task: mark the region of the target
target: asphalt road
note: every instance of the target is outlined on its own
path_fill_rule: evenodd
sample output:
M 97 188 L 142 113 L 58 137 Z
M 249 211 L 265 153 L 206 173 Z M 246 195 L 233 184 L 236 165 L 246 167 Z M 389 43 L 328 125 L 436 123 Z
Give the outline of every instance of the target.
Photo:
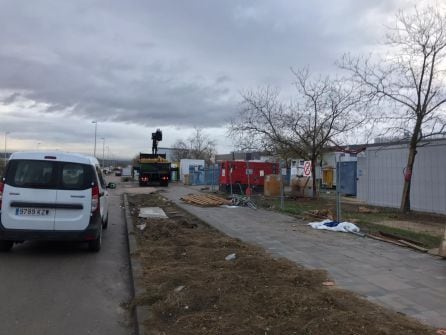
M 131 295 L 128 261 L 128 253 L 123 214 L 120 205 L 120 194 L 119 190 L 111 190 L 109 228 L 104 232 L 102 250 L 98 253 L 92 253 L 87 250 L 87 244 L 27 242 L 14 246 L 10 253 L 0 253 L 0 334 L 16 335 L 29 334 L 37 335 L 104 334 L 110 335 L 133 334 L 133 327 L 131 315 L 121 304 L 128 301 Z

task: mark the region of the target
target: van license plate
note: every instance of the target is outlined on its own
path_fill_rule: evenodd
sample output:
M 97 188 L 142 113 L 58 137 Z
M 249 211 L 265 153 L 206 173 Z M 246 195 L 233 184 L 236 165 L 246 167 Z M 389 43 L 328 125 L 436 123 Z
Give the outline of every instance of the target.
M 44 216 L 49 215 L 49 209 L 30 208 L 16 208 L 16 215 L 21 216 Z

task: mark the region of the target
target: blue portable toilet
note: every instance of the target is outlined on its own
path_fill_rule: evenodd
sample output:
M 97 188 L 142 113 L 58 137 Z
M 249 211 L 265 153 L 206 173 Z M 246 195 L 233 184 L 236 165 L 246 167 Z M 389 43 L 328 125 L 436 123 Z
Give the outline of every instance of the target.
M 357 192 L 357 161 L 347 161 L 345 162 L 337 162 L 337 180 L 339 183 L 340 193 L 345 195 L 356 196 Z

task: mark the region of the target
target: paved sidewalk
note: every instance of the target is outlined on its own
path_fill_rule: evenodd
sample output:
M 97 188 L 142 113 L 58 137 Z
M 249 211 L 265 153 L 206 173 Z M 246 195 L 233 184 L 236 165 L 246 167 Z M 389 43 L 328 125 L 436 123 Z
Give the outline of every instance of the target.
M 351 234 L 314 230 L 303 222 L 291 217 L 270 211 L 241 208 L 203 208 L 185 204 L 179 200 L 181 196 L 199 191 L 180 185 L 171 185 L 163 195 L 209 224 L 231 236 L 263 247 L 272 254 L 282 256 L 307 267 L 327 270 L 331 278 L 335 280 L 338 286 L 365 296 L 369 300 L 415 318 L 429 325 L 440 328 L 446 326 L 446 261 L 436 257 L 371 239 L 361 238 Z

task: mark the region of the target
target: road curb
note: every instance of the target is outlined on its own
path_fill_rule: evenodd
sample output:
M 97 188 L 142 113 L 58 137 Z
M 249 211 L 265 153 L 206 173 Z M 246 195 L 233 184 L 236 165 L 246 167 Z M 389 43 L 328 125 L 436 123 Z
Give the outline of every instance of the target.
M 142 267 L 140 262 L 137 256 L 137 251 L 138 249 L 136 240 L 135 235 L 133 222 L 130 211 L 127 194 L 124 194 L 123 197 L 125 217 L 126 229 L 128 241 L 129 256 L 130 272 L 130 277 L 133 294 L 134 299 L 142 295 L 144 291 L 143 287 L 138 284 L 138 278 L 142 278 Z M 135 328 L 137 335 L 143 335 L 145 332 L 144 322 L 149 314 L 148 311 L 148 306 L 144 306 L 136 305 L 134 310 Z

